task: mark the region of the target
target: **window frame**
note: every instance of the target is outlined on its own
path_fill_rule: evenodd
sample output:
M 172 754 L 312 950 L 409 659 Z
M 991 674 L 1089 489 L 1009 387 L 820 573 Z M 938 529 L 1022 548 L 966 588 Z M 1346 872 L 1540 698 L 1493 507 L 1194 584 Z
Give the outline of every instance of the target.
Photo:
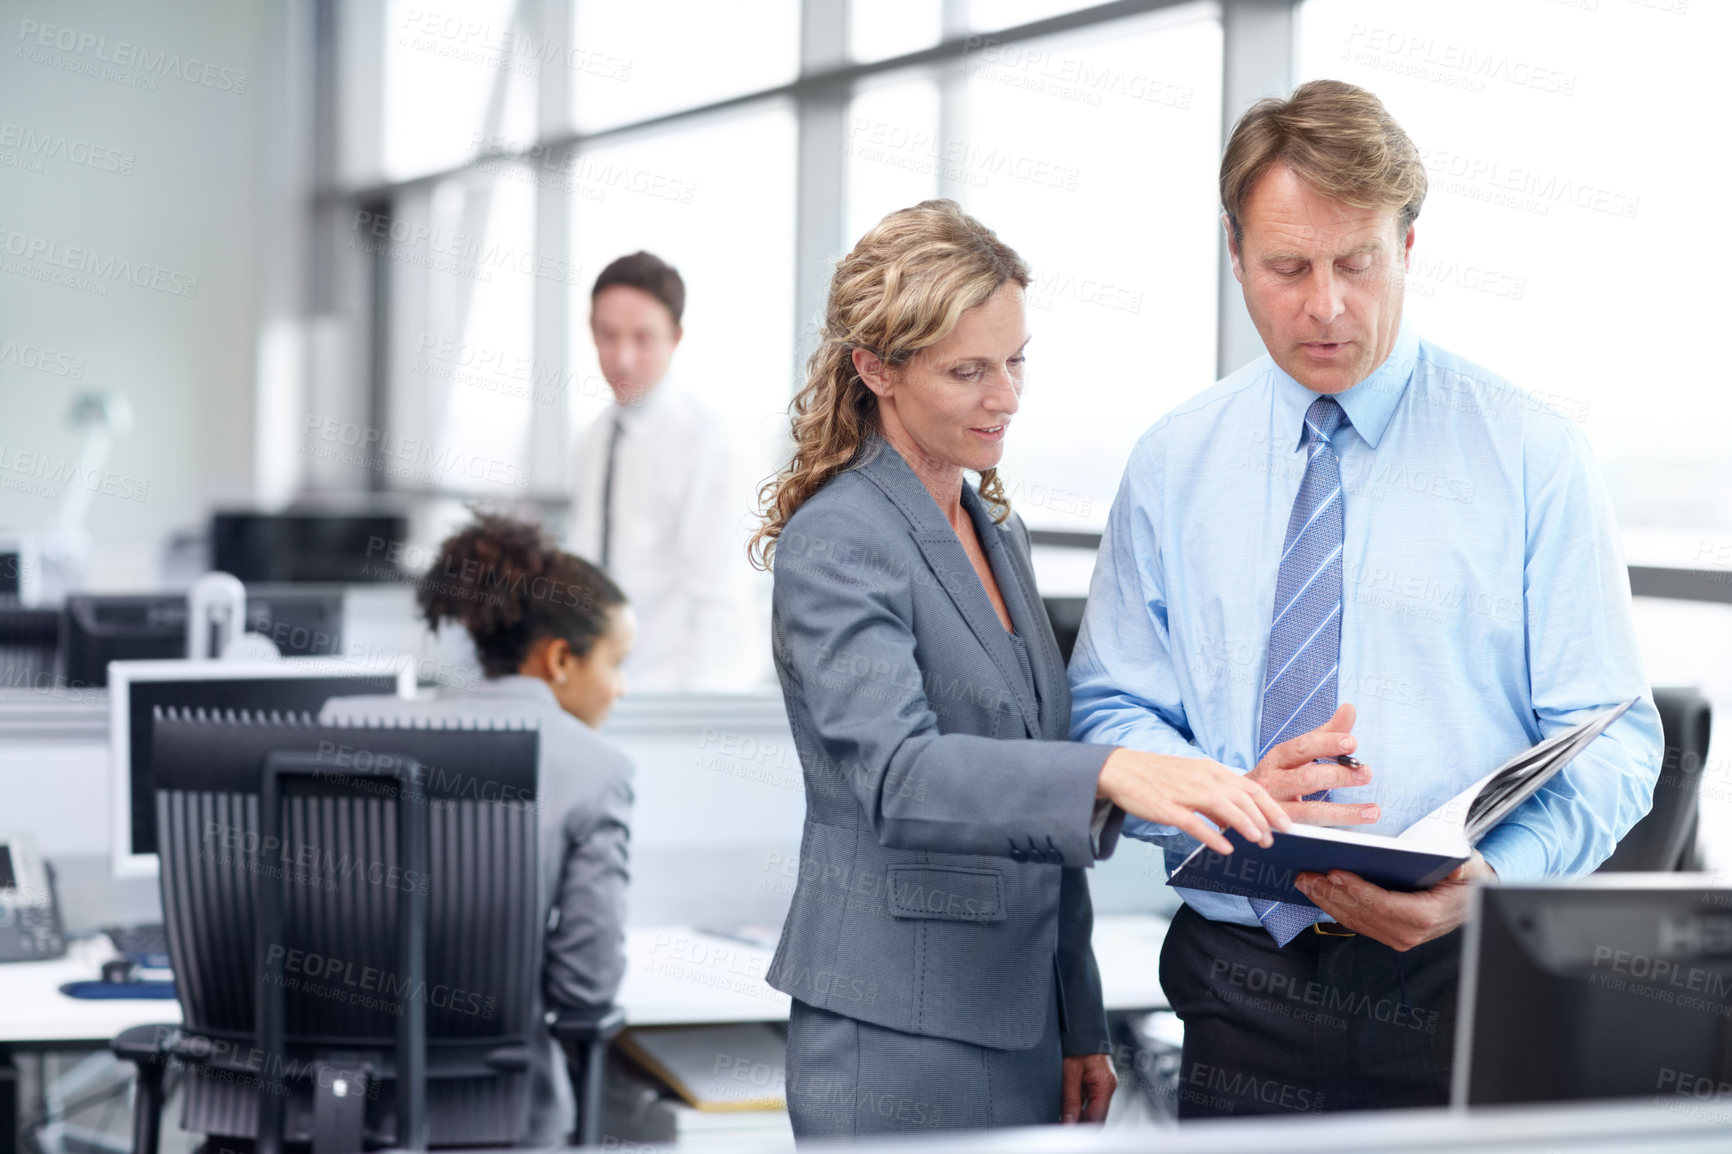
M 542 69 L 537 96 L 537 138 L 515 151 L 494 151 L 445 168 L 395 180 L 344 183 L 337 178 L 335 157 L 356 155 L 356 141 L 339 139 L 340 125 L 358 125 L 375 146 L 383 109 L 377 79 L 365 75 L 384 41 L 378 29 L 358 31 L 354 10 L 320 0 L 316 22 L 318 88 L 342 113 L 317 117 L 320 154 L 328 158 L 315 195 L 315 265 L 322 273 L 319 299 L 354 302 L 359 314 L 351 363 L 364 385 L 356 413 L 375 425 L 390 409 L 392 263 L 381 254 L 362 255 L 343 249 L 356 212 L 392 214 L 403 197 L 480 167 L 539 157 L 577 155 L 598 143 L 648 134 L 716 113 L 780 100 L 793 103 L 797 124 L 795 252 L 795 369 L 815 346 L 831 268 L 846 247 L 847 114 L 855 87 L 863 81 L 907 70 L 928 70 L 941 77 L 982 44 L 984 34 L 967 31 L 964 0 L 941 0 L 941 39 L 929 47 L 870 62 L 853 61 L 848 54 L 848 0 L 801 0 L 800 65 L 795 80 L 589 132 L 571 127 L 570 80 L 564 69 Z M 1284 93 L 1293 79 L 1295 0 L 1112 0 L 992 32 L 993 42 L 1015 42 L 1104 26 L 1171 9 L 1192 7 L 1220 18 L 1223 29 L 1223 141 L 1239 111 L 1261 96 Z M 531 431 L 528 467 L 537 484 L 528 497 L 551 513 L 564 507 L 570 478 L 566 454 L 567 409 L 561 397 Z M 531 341 L 537 358 L 555 364 L 565 359 L 574 322 L 570 285 L 544 281 L 537 286 Z M 1217 362 L 1223 372 L 1237 365 L 1257 340 L 1222 252 Z M 551 42 L 567 43 L 573 27 L 573 0 L 519 0 L 513 19 Z M 538 251 L 567 252 L 573 233 L 573 206 L 569 197 L 537 194 L 535 240 Z M 940 82 L 940 124 L 955 122 L 957 85 Z M 372 460 L 359 487 L 401 493 Z M 469 497 L 463 490 L 417 487 L 406 495 L 424 498 Z

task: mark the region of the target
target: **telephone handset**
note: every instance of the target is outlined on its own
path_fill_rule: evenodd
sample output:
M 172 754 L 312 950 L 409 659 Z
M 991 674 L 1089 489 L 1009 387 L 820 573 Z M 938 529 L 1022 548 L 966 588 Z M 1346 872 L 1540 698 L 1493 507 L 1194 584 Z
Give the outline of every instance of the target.
M 59 909 L 54 894 L 52 871 L 37 852 L 33 840 L 23 837 L 0 837 L 0 962 L 45 960 L 61 957 L 67 952 Z

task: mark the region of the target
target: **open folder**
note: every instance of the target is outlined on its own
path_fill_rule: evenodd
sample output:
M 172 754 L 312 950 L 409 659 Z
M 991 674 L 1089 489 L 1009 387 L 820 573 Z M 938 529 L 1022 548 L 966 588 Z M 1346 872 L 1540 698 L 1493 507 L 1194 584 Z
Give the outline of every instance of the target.
M 1325 873 L 1336 868 L 1354 873 L 1386 889 L 1408 891 L 1428 889 L 1467 861 L 1482 838 L 1551 779 L 1635 702 L 1630 700 L 1525 750 L 1395 836 L 1298 823 L 1288 832 L 1275 832 L 1269 849 L 1248 842 L 1232 828 L 1224 831 L 1235 851 L 1227 856 L 1200 845 L 1169 877 L 1170 886 L 1313 906 L 1293 884 L 1300 872 Z

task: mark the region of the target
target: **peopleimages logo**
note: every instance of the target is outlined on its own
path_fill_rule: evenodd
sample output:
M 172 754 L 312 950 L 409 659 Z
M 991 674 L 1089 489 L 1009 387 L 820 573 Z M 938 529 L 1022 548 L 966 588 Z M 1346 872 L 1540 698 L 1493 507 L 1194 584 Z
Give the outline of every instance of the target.
M 15 55 L 23 56 L 25 49 L 53 49 L 89 63 L 136 71 L 154 77 L 179 79 L 188 83 L 219 90 L 245 94 L 250 75 L 245 69 L 235 69 L 122 40 L 110 42 L 108 38 L 53 24 L 46 24 L 27 18 L 21 20 L 17 39 L 22 46 Z M 31 59 L 39 63 L 53 63 L 34 51 Z
M 316 457 L 407 476 L 426 484 L 438 484 L 440 474 L 523 488 L 530 484 L 530 470 L 515 463 L 464 451 L 456 446 L 438 445 L 426 439 L 406 437 L 332 418 L 309 415 L 302 430 L 307 452 Z
M 55 376 L 83 379 L 85 371 L 85 358 L 7 336 L 0 336 L 0 367 L 11 365 Z
M 86 469 L 74 461 L 57 459 L 45 453 L 0 443 L 0 488 L 52 499 L 57 498 L 68 488 L 81 488 L 89 492 L 141 503 L 148 498 L 150 482 L 104 469 Z
M 143 288 L 189 299 L 198 297 L 199 277 L 147 262 L 137 262 L 86 246 L 66 245 L 55 239 L 9 230 L 0 225 L 0 254 L 34 263 L 28 266 L 6 261 L 6 271 L 30 276 L 34 267 L 41 280 L 64 275 L 70 287 L 100 290 L 99 295 L 105 295 L 107 282 L 125 282 Z
M 41 130 L 4 120 L 0 125 L 0 149 L 16 151 L 35 161 L 54 160 L 102 171 L 126 175 L 133 174 L 136 158 L 133 153 L 57 132 Z

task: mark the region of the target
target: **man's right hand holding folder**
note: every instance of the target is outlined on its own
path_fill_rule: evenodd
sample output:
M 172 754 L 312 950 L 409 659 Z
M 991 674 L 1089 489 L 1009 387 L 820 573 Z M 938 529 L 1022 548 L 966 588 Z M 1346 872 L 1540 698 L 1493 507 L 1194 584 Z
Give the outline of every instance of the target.
M 1322 826 L 1346 826 L 1376 823 L 1381 815 L 1378 805 L 1306 800 L 1308 796 L 1333 789 L 1363 786 L 1371 782 L 1372 770 L 1349 757 L 1357 747 L 1357 739 L 1350 734 L 1357 715 L 1353 704 L 1343 703 L 1325 725 L 1272 747 L 1247 777 L 1259 783 L 1293 821 Z
M 1470 860 L 1429 889 L 1408 893 L 1384 889 L 1347 870 L 1332 870 L 1328 874 L 1302 873 L 1295 884 L 1307 897 L 1346 930 L 1362 934 L 1402 952 L 1454 930 L 1466 920 L 1472 882 L 1496 880 L 1496 873 L 1476 850 Z M 1352 703 L 1343 703 L 1325 725 L 1273 747 L 1250 774 L 1295 822 L 1336 827 L 1372 824 L 1381 819 L 1378 805 L 1305 799 L 1323 791 L 1369 785 L 1372 769 L 1352 759 L 1358 741 L 1350 734 L 1357 714 Z

